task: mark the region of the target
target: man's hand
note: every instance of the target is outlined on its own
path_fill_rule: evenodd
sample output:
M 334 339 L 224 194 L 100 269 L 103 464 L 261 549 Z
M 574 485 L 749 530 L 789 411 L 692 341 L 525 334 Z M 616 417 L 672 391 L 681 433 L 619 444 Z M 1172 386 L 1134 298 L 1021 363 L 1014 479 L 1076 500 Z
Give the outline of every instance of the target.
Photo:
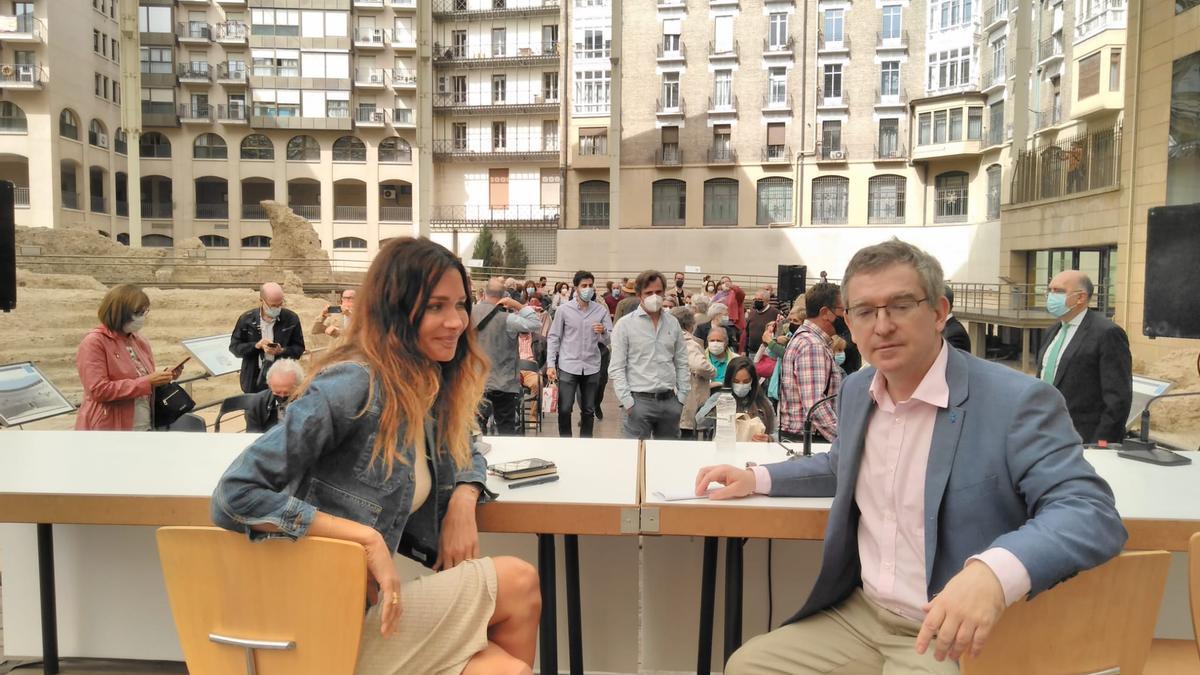
M 592 329 L 595 334 L 603 334 L 605 331 L 603 324 L 599 323 L 595 323 Z
M 515 311 L 520 311 L 524 306 L 519 302 L 510 297 L 504 297 L 497 303 L 502 307 Z
M 922 608 L 928 613 L 916 640 L 915 649 L 918 654 L 924 654 L 931 643 L 935 646 L 934 658 L 939 662 L 948 657 L 956 662 L 969 651 L 972 656 L 978 656 L 990 632 L 1006 608 L 1003 588 L 999 580 L 988 565 L 979 560 L 972 560 L 949 581 L 940 594 Z
M 267 352 L 267 345 L 270 344 L 270 340 L 262 337 L 255 345 L 255 349 Z
M 710 483 L 715 482 L 725 486 L 707 494 L 710 499 L 719 500 L 745 497 L 753 493 L 756 481 L 753 471 L 746 469 L 739 469 L 730 465 L 704 466 L 698 473 L 695 488 L 695 496 L 704 496 Z
M 478 558 L 480 554 L 477 525 L 475 515 L 480 490 L 477 486 L 462 484 L 455 488 L 442 523 L 438 557 L 433 566 L 433 570 L 448 570 L 467 560 Z
M 272 356 L 277 356 L 283 353 L 283 349 L 282 346 L 277 346 L 273 347 L 268 344 L 264 347 L 264 351 L 268 354 Z
M 321 320 L 324 320 L 328 318 L 330 314 L 330 311 L 329 311 L 332 306 L 328 306 L 322 311 L 321 316 Z
M 554 367 L 548 367 L 546 370 L 546 374 L 547 378 L 551 381 L 557 381 L 557 369 Z
M 340 327 L 334 326 L 330 326 L 326 328 L 325 332 L 328 336 L 336 338 L 340 336 L 342 331 Z

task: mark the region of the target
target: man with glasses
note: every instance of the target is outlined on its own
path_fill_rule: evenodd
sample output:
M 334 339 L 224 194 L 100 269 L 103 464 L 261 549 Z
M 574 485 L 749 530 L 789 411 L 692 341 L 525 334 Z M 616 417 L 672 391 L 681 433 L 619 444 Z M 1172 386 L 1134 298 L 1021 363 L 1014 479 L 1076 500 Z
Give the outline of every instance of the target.
M 285 297 L 283 289 L 278 283 L 269 282 L 260 286 L 260 305 L 240 315 L 231 334 L 230 352 L 243 359 L 239 382 L 244 393 L 255 393 L 267 389 L 266 372 L 277 359 L 299 359 L 305 351 L 305 344 L 298 314 L 284 307 Z
M 987 636 L 1007 606 L 1118 555 L 1127 537 L 1109 487 L 1086 461 L 1060 394 L 1050 384 L 947 346 L 941 334 L 948 312 L 940 263 L 924 251 L 895 239 L 856 252 L 845 273 L 843 292 L 851 334 L 872 366 L 849 377 L 838 399 L 840 434 L 828 452 L 746 469 L 725 465 L 700 470 L 695 493 L 703 495 L 712 481 L 725 486 L 708 494 L 715 500 L 756 493 L 790 497 L 832 496 L 820 574 L 806 603 L 783 627 L 750 640 L 728 661 L 725 674 L 770 673 L 959 673 L 958 658 L 984 650 Z
M 780 439 L 786 441 L 801 441 L 806 420 L 811 413 L 814 439 L 829 442 L 838 435 L 838 420 L 833 399 L 824 400 L 837 394 L 840 389 L 843 375 L 836 363 L 832 348 L 836 320 L 844 314 L 844 305 L 837 284 L 817 283 L 804 296 L 806 320 L 794 333 L 784 353 L 780 376 L 780 401 L 779 405 Z

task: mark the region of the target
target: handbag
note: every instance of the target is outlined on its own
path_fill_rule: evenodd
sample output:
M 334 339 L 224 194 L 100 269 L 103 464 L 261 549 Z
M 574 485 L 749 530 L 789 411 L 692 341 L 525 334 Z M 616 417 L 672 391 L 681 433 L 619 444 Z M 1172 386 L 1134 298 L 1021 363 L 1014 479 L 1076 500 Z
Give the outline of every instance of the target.
M 558 384 L 550 383 L 545 386 L 542 391 L 542 413 L 558 413 Z
M 170 426 L 182 416 L 195 408 L 195 403 L 191 396 L 177 383 L 172 382 L 164 385 L 157 386 L 154 390 L 153 423 L 156 428 L 162 428 Z

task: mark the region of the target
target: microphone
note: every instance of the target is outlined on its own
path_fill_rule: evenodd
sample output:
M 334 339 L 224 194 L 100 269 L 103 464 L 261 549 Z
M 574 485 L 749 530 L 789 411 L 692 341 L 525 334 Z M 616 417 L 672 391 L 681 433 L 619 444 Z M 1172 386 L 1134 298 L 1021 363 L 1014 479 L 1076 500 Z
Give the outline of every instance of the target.
M 1119 456 L 1127 459 L 1165 466 L 1176 466 L 1192 464 L 1192 459 L 1159 447 L 1149 438 L 1150 418 L 1150 406 L 1159 399 L 1181 397 L 1200 396 L 1200 392 L 1178 392 L 1154 396 L 1147 401 L 1141 413 L 1140 429 L 1138 438 L 1129 438 L 1122 441 L 1121 447 L 1118 451 Z
M 813 414 L 818 407 L 836 398 L 839 394 L 835 393 L 824 397 L 820 399 L 810 407 L 805 419 L 803 430 L 803 456 L 811 456 L 812 433 L 812 420 Z

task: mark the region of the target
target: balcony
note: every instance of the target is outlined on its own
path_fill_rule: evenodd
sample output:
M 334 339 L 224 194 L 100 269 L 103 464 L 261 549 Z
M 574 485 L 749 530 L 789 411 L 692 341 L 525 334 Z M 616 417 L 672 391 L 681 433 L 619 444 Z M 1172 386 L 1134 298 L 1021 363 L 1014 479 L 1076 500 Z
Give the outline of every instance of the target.
M 760 157 L 760 162 L 765 165 L 776 164 L 782 164 L 787 165 L 791 163 L 791 151 L 789 146 L 783 145 L 766 145 L 761 148 Z
M 412 222 L 412 206 L 379 206 L 379 222 L 398 222 L 400 223 Z
M 62 208 L 76 210 L 80 210 L 80 201 L 81 201 L 79 193 L 62 189 L 61 194 L 61 202 Z
M 21 208 L 28 208 L 30 205 L 30 187 L 18 187 L 20 186 L 14 188 L 14 206 Z
M 661 118 L 686 117 L 686 102 L 677 96 L 675 101 L 670 101 L 665 105 L 661 99 L 656 100 L 656 117 Z
M 561 9 L 560 0 L 489 0 L 490 9 L 468 9 L 468 0 L 433 0 L 432 13 L 435 21 L 469 22 L 551 15 L 558 15 Z
M 179 0 L 179 4 L 184 5 L 188 5 L 205 6 L 210 4 L 208 0 Z
M 782 43 L 774 43 L 767 39 L 763 39 L 763 58 L 791 58 L 794 54 L 794 38 L 788 36 L 786 41 Z
M 709 116 L 732 115 L 737 116 L 738 106 L 738 100 L 736 96 L 721 96 L 719 100 L 715 100 L 712 96 L 708 98 L 707 109 Z
M 736 150 L 728 147 L 709 147 L 707 154 L 707 160 L 709 165 L 728 165 L 737 163 L 737 155 Z
M 242 204 L 241 209 L 241 220 L 268 220 L 268 216 L 265 208 L 260 204 Z
M 495 55 L 490 53 L 491 47 L 463 45 L 444 46 L 436 42 L 433 49 L 435 68 L 446 69 L 486 69 L 530 67 L 555 64 L 559 61 L 560 52 L 558 44 L 551 40 L 529 46 L 518 47 L 515 54 L 507 54 Z
M 479 230 L 494 226 L 516 226 L 528 228 L 558 229 L 560 222 L 560 208 L 556 205 L 525 205 L 521 204 L 494 208 L 483 205 L 436 205 L 432 207 L 431 222 L 435 230 L 443 231 L 452 230 Z
M 233 87 L 244 87 L 247 83 L 247 71 L 244 62 L 223 62 L 217 66 L 217 82 L 223 85 Z
M 202 85 L 206 87 L 211 84 L 212 68 L 210 64 L 206 62 L 190 62 L 188 63 L 180 63 L 177 67 L 177 74 L 180 84 L 195 84 Z
M 384 109 L 380 108 L 358 107 L 355 112 L 355 125 L 360 128 L 381 128 L 385 126 L 386 122 L 386 113 Z
M 161 219 L 168 219 L 173 217 L 173 204 L 169 202 L 152 203 L 148 202 L 142 202 L 140 210 L 142 218 Z
M 344 206 L 334 205 L 334 221 L 366 222 L 367 218 L 367 206 Z
M 686 7 L 686 0 L 657 0 L 657 9 L 669 9 L 682 8 Z
M 1126 6 L 1114 6 L 1116 2 L 1110 2 L 1110 6 L 1096 14 L 1086 17 L 1076 17 L 1075 42 L 1081 41 L 1108 29 L 1126 29 Z
M 851 49 L 851 42 L 849 36 L 843 34 L 840 40 L 827 40 L 822 30 L 817 33 L 817 53 L 822 54 L 849 53 Z
M 1011 179 L 1011 204 L 1017 204 L 1046 199 L 1064 198 L 1074 194 L 1120 185 L 1122 138 L 1121 125 L 1114 125 L 1072 135 L 1068 138 L 1058 137 L 1053 145 L 1042 145 L 1034 149 L 1019 151 L 1012 166 Z
M 502 146 L 482 147 L 470 147 L 467 143 L 450 139 L 434 139 L 432 152 L 434 161 L 485 161 L 489 162 L 502 161 L 523 161 L 552 162 L 558 159 L 559 152 L 557 143 L 553 139 L 541 140 L 535 138 L 519 139 L 506 139 L 506 144 Z
M 761 112 L 766 114 L 777 113 L 791 114 L 793 109 L 793 99 L 791 95 L 782 95 L 778 94 L 772 94 L 764 95 L 762 99 L 762 107 Z
M 1008 20 L 1008 11 L 1006 6 L 997 7 L 996 5 L 988 6 L 984 11 L 982 21 L 982 27 L 985 32 L 990 32 L 1006 25 Z
M 226 22 L 218 23 L 214 25 L 215 40 L 219 43 L 225 45 L 246 45 L 250 32 L 248 24 L 238 21 L 228 21 Z
M 45 39 L 46 28 L 43 21 L 27 14 L 0 16 L 0 24 L 8 24 L 13 30 L 0 31 L 0 42 L 19 44 L 40 43 Z
M 177 25 L 176 35 L 180 44 L 208 44 L 212 38 L 212 27 L 208 24 L 204 22 L 179 22 Z
M 817 142 L 815 150 L 815 155 L 817 163 L 845 163 L 849 157 L 849 153 L 845 146 L 841 144 L 835 145 L 828 145 L 822 142 Z
M 909 36 L 907 30 L 903 30 L 898 37 L 886 37 L 880 32 L 876 32 L 876 51 L 902 50 L 907 50 L 909 45 Z
M 246 7 L 246 0 L 216 0 L 216 4 L 220 6 L 239 7 Z
M 89 209 L 92 213 L 103 214 L 107 214 L 107 205 L 105 197 L 101 195 L 90 195 L 89 200 Z
M 353 9 L 372 10 L 382 10 L 384 7 L 384 0 L 353 0 Z
M 664 45 L 660 43 L 656 47 L 656 59 L 659 64 L 671 64 L 686 61 L 687 55 L 686 44 L 681 40 L 677 49 L 667 50 Z
M 994 67 L 990 70 L 983 73 L 981 79 L 981 93 L 988 94 L 1003 89 L 1007 83 L 1007 71 L 1002 62 L 998 67 Z
M 1061 104 L 1046 110 L 1037 112 L 1036 119 L 1036 130 L 1048 129 L 1057 125 L 1062 121 L 1062 111 Z
M 229 209 L 227 203 L 196 203 L 195 208 L 195 218 L 208 220 L 219 219 L 228 219 L 228 215 Z
M 413 109 L 403 108 L 393 108 L 391 117 L 392 121 L 393 128 L 415 128 L 415 118 Z
M 849 109 L 849 98 L 848 91 L 844 88 L 835 95 L 831 95 L 821 88 L 817 88 L 816 93 L 816 106 L 818 110 L 826 110 Z
M 463 93 L 438 93 L 433 96 L 433 111 L 438 114 L 448 114 L 453 116 L 500 115 L 541 115 L 558 112 L 559 104 L 557 100 L 546 101 L 541 94 L 534 94 L 532 101 L 524 103 L 503 101 L 494 103 L 488 96 L 469 97 Z
M 658 148 L 655 152 L 655 165 L 661 167 L 678 167 L 682 166 L 683 160 L 683 152 L 679 149 L 677 145 L 672 146 L 666 146 Z
M 382 49 L 388 44 L 388 35 L 386 30 L 382 28 L 354 28 L 354 34 L 353 43 L 356 48 L 363 49 Z
M 985 136 L 985 142 L 989 147 L 1002 145 L 1006 141 L 1005 134 L 1005 129 L 1003 125 L 997 125 L 989 127 Z
M 32 64 L 2 64 L 0 68 L 0 88 L 10 90 L 41 90 L 46 82 L 46 71 L 40 65 Z
M 1040 42 L 1038 53 L 1039 57 L 1038 65 L 1043 66 L 1056 61 L 1061 61 L 1063 57 L 1063 43 L 1060 35 L 1056 35 L 1045 39 Z
M 387 69 L 377 68 L 359 68 L 355 70 L 354 79 L 354 86 L 359 89 L 383 89 L 391 78 L 391 74 Z
M 887 162 L 907 162 L 908 158 L 908 153 L 906 148 L 901 143 L 888 146 L 874 146 L 873 153 L 874 161 L 878 163 Z
M 416 0 L 392 0 L 391 4 L 394 10 L 407 11 L 415 11 L 417 7 L 417 3 Z
M 594 137 L 587 145 L 578 142 L 575 147 L 575 155 L 572 162 L 572 168 L 579 169 L 609 169 L 611 164 L 611 158 L 607 150 L 607 135 L 602 135 L 603 142 Z
M 900 89 L 897 94 L 881 94 L 879 90 L 875 90 L 875 101 L 874 106 L 877 108 L 889 108 L 906 107 L 908 103 L 907 93 L 904 89 Z
M 222 104 L 218 105 L 217 119 L 224 124 L 246 124 L 249 118 L 248 109 L 245 103 L 235 102 L 236 103 Z
M 407 71 L 399 70 L 394 70 L 392 74 L 392 88 L 397 91 L 415 91 L 417 88 L 417 76 Z
M 394 51 L 415 51 L 417 47 L 415 36 L 409 33 L 394 32 L 391 39 L 391 45 Z
M 727 49 L 719 47 L 713 42 L 709 42 L 708 49 L 708 57 L 710 62 L 735 63 L 739 61 L 740 47 L 739 41 L 735 40 L 730 48 Z
M 295 205 L 289 204 L 289 208 L 298 216 L 306 219 L 310 221 L 320 221 L 321 215 L 321 209 L 320 205 Z
M 178 108 L 178 117 L 181 124 L 211 124 L 214 119 L 214 110 L 212 106 L 207 104 L 198 104 L 194 105 L 184 104 L 180 104 Z

